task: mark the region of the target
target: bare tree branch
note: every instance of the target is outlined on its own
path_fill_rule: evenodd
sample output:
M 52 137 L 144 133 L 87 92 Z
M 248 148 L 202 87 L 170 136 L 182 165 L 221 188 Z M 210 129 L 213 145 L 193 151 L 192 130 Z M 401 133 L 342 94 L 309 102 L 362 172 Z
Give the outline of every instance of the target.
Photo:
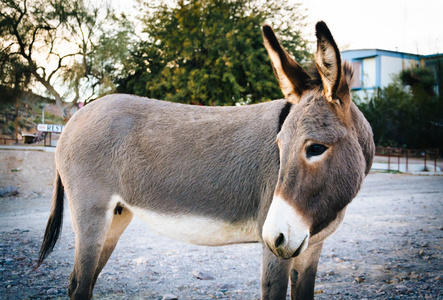
M 28 49 L 28 53 L 30 54 L 32 53 L 32 49 L 36 38 L 37 32 L 42 29 L 49 31 L 53 28 L 46 26 L 38 25 L 40 26 L 36 26 L 33 32 L 31 42 L 29 44 Z
M 7 36 L 0 36 L 0 42 L 5 45 L 0 50 L 1 60 L 9 60 L 14 57 L 23 62 L 33 80 L 41 84 L 56 102 L 65 117 L 67 108 L 83 100 L 90 100 L 103 91 L 102 86 L 106 84 L 105 91 L 108 87 L 110 80 L 104 69 L 103 62 L 108 60 L 109 51 L 104 48 L 100 48 L 100 38 L 104 31 L 103 27 L 108 22 L 111 11 L 108 6 L 104 12 L 102 4 L 87 6 L 81 1 L 69 0 L 49 0 L 41 2 L 33 2 L 25 0 L 0 0 L 7 9 L 0 9 L 0 30 Z M 61 88 L 53 83 L 58 76 L 64 79 L 65 86 Z M 73 100 L 70 104 L 63 102 L 69 97 Z M 41 61 L 42 54 L 46 55 L 46 61 Z
M 58 57 L 58 64 L 56 68 L 51 72 L 47 79 L 49 81 L 51 81 L 51 78 L 62 68 L 67 66 L 65 65 L 62 64 L 63 59 L 70 57 L 73 57 L 82 53 L 73 53 L 67 54 L 63 56 L 58 55 L 60 54 L 54 53 L 49 53 Z

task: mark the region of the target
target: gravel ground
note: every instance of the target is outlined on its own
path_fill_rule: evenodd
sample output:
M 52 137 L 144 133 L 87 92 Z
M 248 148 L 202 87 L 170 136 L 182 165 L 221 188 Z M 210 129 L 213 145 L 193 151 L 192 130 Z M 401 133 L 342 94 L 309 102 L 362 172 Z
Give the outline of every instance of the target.
M 360 193 L 349 206 L 343 223 L 337 232 L 326 240 L 320 261 L 316 284 L 316 299 L 443 299 L 443 176 L 418 176 L 384 173 L 371 173 L 366 179 Z M 122 237 L 111 258 L 99 277 L 94 293 L 94 299 L 160 299 L 174 296 L 180 299 L 259 299 L 261 248 L 258 244 L 239 245 L 220 247 L 205 247 L 189 245 L 163 237 L 150 230 L 139 219 L 134 219 Z M 66 210 L 62 236 L 54 251 L 39 269 L 33 270 L 49 213 L 53 170 L 53 153 L 29 151 L 0 151 L 0 186 L 15 185 L 19 190 L 19 196 L 0 199 L 0 299 L 25 299 L 66 298 L 68 279 L 73 266 L 74 238 L 68 209 Z

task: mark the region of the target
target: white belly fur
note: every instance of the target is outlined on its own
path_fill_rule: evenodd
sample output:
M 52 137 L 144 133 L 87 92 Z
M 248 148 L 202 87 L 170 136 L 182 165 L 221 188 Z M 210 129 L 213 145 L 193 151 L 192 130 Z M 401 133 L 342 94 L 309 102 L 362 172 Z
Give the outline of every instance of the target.
M 171 215 L 155 212 L 145 209 L 129 205 L 118 195 L 113 195 L 111 199 L 111 209 L 114 209 L 119 202 L 134 213 L 138 217 L 145 221 L 150 228 L 161 234 L 177 240 L 197 245 L 216 246 L 239 243 L 258 242 L 259 238 L 257 227 L 255 222 L 251 220 L 240 224 L 233 224 L 210 218 L 194 215 Z

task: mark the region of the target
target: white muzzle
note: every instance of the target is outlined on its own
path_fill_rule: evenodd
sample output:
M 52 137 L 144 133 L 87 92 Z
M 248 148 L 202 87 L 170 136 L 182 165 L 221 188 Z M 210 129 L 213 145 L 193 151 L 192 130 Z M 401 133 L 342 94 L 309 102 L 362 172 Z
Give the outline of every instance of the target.
M 274 195 L 274 197 L 267 215 L 263 228 L 262 235 L 263 239 L 269 250 L 273 252 L 277 256 L 286 259 L 300 255 L 308 247 L 309 239 L 309 225 L 306 224 L 300 214 L 280 196 Z

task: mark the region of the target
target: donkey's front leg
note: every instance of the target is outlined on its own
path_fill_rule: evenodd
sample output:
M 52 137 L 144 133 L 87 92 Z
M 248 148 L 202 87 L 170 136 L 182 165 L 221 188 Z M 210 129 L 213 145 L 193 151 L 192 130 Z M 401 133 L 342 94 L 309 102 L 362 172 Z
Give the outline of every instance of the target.
M 292 260 L 285 260 L 277 257 L 263 244 L 263 260 L 262 264 L 261 287 L 261 292 L 262 294 L 261 299 L 269 299 L 271 300 L 286 299 L 287 290 L 288 286 L 289 274 L 290 267 L 291 269 Z
M 293 259 L 292 264 L 292 268 L 290 272 L 291 292 L 291 299 L 313 299 L 314 295 L 315 277 L 316 277 L 317 267 L 323 245 L 323 242 L 313 245 L 311 245 L 300 255 Z

